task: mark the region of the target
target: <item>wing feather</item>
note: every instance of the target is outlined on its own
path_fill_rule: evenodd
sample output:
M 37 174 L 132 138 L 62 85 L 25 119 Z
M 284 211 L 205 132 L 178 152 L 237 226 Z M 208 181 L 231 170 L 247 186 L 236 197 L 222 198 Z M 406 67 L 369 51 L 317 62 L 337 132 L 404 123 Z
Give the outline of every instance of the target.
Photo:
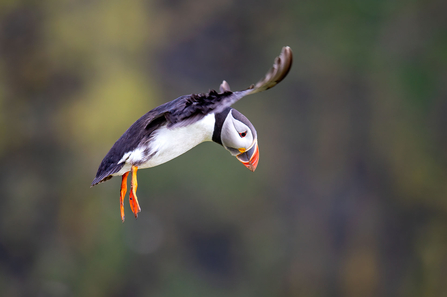
M 229 107 L 245 96 L 261 92 L 269 89 L 273 87 L 283 80 L 287 75 L 291 68 L 293 60 L 293 54 L 291 48 L 287 46 L 284 46 L 278 58 L 277 56 L 272 67 L 261 80 L 260 80 L 255 84 L 244 90 L 233 92 L 231 92 L 229 84 L 224 80 L 221 85 L 220 88 L 221 93 L 216 96 L 210 103 L 210 108 L 213 109 L 213 112 L 218 113 Z

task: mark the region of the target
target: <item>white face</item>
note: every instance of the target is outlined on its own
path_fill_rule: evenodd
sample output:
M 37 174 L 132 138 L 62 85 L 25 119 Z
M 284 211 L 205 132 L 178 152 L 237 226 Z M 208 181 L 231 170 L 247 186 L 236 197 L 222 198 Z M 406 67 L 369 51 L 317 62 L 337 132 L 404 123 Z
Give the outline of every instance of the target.
M 250 149 L 254 145 L 255 141 L 253 133 L 250 128 L 244 123 L 234 118 L 231 110 L 228 114 L 223 124 L 221 134 L 221 140 L 224 147 L 234 156 L 242 153 Z

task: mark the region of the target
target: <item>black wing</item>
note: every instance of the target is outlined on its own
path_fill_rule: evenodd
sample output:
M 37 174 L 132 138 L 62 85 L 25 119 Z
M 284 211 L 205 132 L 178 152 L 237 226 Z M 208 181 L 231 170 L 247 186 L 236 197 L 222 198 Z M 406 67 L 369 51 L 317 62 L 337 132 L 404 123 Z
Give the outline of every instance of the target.
M 282 48 L 281 54 L 275 60 L 272 68 L 267 73 L 265 77 L 247 89 L 241 91 L 231 92 L 229 84 L 224 80 L 220 87 L 220 94 L 213 90 L 206 94 L 194 94 L 181 97 L 171 102 L 179 101 L 175 103 L 175 108 L 169 112 L 168 121 L 173 125 L 186 125 L 195 121 L 210 113 L 219 113 L 245 96 L 267 90 L 273 87 L 285 78 L 289 72 L 293 61 L 293 56 L 290 47 L 287 46 Z
M 162 105 L 144 115 L 128 128 L 128 130 L 117 140 L 102 161 L 98 169 L 96 176 L 91 185 L 92 186 L 105 181 L 111 178 L 111 175 L 121 170 L 125 162 L 118 163 L 126 153 L 136 149 L 139 144 L 150 139 L 152 132 L 161 126 L 166 124 L 167 121 L 163 112 L 157 112 L 156 110 L 164 106 Z

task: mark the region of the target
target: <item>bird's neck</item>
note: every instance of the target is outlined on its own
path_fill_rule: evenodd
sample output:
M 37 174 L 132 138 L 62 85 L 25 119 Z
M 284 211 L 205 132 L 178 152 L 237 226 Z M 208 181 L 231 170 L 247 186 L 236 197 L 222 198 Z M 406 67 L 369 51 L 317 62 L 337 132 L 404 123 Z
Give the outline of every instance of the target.
M 213 130 L 212 140 L 217 143 L 221 145 L 222 145 L 221 136 L 222 128 L 226 118 L 227 118 L 228 113 L 233 109 L 229 107 L 220 112 L 221 113 L 214 114 L 215 118 L 214 131 Z

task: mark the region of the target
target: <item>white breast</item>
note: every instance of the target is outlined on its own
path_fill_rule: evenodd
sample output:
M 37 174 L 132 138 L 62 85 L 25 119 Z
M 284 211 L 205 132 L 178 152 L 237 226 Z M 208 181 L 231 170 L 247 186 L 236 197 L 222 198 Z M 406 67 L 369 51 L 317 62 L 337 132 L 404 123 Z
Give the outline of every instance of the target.
M 212 140 L 212 136 L 214 129 L 215 119 L 214 114 L 209 114 L 202 119 L 192 124 L 185 127 L 180 127 L 171 129 L 164 126 L 155 131 L 150 143 L 151 152 L 156 152 L 148 161 L 140 165 L 139 168 L 150 168 L 162 164 L 175 158 L 191 149 L 197 145 L 203 142 Z M 143 158 L 143 152 L 148 147 L 137 147 L 134 151 L 124 154 L 122 161 L 125 160 L 125 164 L 121 170 L 113 175 L 121 175 L 130 170 L 132 164 L 140 162 Z

